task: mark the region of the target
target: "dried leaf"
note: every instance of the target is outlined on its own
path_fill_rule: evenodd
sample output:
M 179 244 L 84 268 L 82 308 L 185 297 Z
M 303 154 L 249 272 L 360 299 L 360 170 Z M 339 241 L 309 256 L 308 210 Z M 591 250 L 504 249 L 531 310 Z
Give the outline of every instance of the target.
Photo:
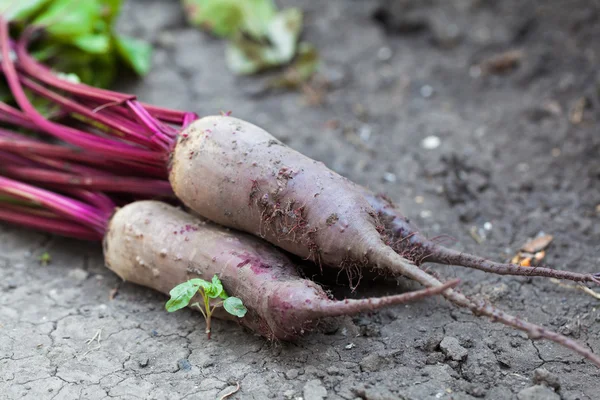
M 524 258 L 520 261 L 519 265 L 523 267 L 531 267 L 531 258 L 527 257 L 528 258 Z
M 523 251 L 534 254 L 543 250 L 552 242 L 554 236 L 546 234 L 546 235 L 539 236 L 525 243 L 521 248 Z
M 545 251 L 541 250 L 543 251 L 536 252 L 534 256 L 535 260 L 539 262 L 545 258 Z
M 524 55 L 523 51 L 519 50 L 511 50 L 500 54 L 495 55 L 481 62 L 479 65 L 480 68 L 483 73 L 492 74 L 503 74 L 508 72 L 512 70 L 517 67 L 520 63 Z

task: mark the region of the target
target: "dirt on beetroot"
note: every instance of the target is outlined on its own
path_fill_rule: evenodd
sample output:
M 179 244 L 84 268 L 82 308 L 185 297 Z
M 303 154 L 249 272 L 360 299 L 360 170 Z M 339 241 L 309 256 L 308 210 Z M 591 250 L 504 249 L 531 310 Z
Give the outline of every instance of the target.
M 143 82 L 124 82 L 122 87 L 149 102 L 213 115 L 222 109 L 265 128 L 283 142 L 376 192 L 385 192 L 428 237 L 451 234 L 450 247 L 502 261 L 510 260 L 527 240 L 543 232 L 555 236 L 543 259 L 549 266 L 581 272 L 597 272 L 600 237 L 600 137 L 597 133 L 599 110 L 600 5 L 592 1 L 379 1 L 279 2 L 283 6 L 298 6 L 305 10 L 305 37 L 319 48 L 326 87 L 320 106 L 309 105 L 301 92 L 264 92 L 268 77 L 236 78 L 226 70 L 222 42 L 185 26 L 179 2 L 133 0 L 126 3 L 121 31 L 151 40 L 157 48 L 152 72 Z M 328 323 L 296 344 L 270 343 L 228 322 L 214 322 L 213 339 L 206 342 L 200 317 L 192 312 L 169 314 L 164 311 L 165 296 L 128 284 L 123 284 L 103 266 L 100 249 L 79 242 L 55 238 L 2 225 L 0 233 L 0 391 L 7 398 L 69 399 L 74 398 L 219 398 L 241 386 L 232 399 L 537 399 L 595 399 L 600 389 L 600 371 L 555 344 L 532 341 L 523 334 L 460 311 L 441 300 L 433 299 Z M 541 278 L 498 276 L 451 266 L 428 267 L 425 257 L 423 266 L 446 278 L 460 277 L 463 292 L 482 295 L 503 309 L 551 328 L 600 352 L 600 302 L 588 293 Z M 417 289 L 416 285 L 402 280 L 399 287 L 380 286 L 381 278 L 362 274 L 358 291 L 362 296 Z M 323 282 L 336 297 L 354 296 L 343 273 Z M 53 255 L 50 266 L 40 267 L 38 257 L 46 251 Z M 113 301 L 108 296 L 116 287 L 119 291 Z M 348 272 L 357 261 L 348 259 Z M 100 340 L 88 341 L 100 331 Z

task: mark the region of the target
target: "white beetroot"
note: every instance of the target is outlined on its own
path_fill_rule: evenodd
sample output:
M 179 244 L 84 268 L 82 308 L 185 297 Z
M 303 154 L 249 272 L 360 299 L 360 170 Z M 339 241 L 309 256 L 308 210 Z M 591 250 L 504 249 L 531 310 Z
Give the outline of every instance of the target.
M 193 217 L 177 208 L 155 201 L 138 201 L 118 210 L 111 219 L 104 241 L 104 253 L 107 266 L 124 280 L 152 288 L 167 294 L 176 285 L 189 279 L 199 277 L 210 280 L 214 274 L 218 275 L 229 294 L 241 298 L 248 309 L 246 316 L 239 320 L 241 324 L 270 339 L 291 340 L 310 330 L 320 318 L 354 314 L 415 300 L 437 294 L 458 284 L 456 280 L 437 287 L 397 295 L 364 299 L 331 300 L 319 285 L 298 275 L 295 265 L 282 253 L 268 244 L 251 236 L 231 231 Z M 227 318 L 227 314 L 220 313 L 219 318 Z
M 347 269 L 353 274 L 359 274 L 362 268 L 373 268 L 384 274 L 402 275 L 418 282 L 427 287 L 439 287 L 443 283 L 414 264 L 425 254 L 433 260 L 434 245 L 415 230 L 405 232 L 401 239 L 408 238 L 403 246 L 391 236 L 382 217 L 370 203 L 370 192 L 327 168 L 323 163 L 315 161 L 289 148 L 262 129 L 245 121 L 226 116 L 202 117 L 183 131 L 171 156 L 170 182 L 177 197 L 198 214 L 215 222 L 259 236 L 294 254 L 314 261 L 318 264 Z M 533 338 L 542 338 L 554 341 L 569 348 L 600 366 L 600 358 L 583 346 L 565 337 L 507 314 L 488 305 L 478 303 L 449 288 L 442 295 L 454 304 L 526 332 Z M 557 277 L 587 282 L 598 282 L 594 275 L 535 268 L 532 272 L 511 267 L 504 269 L 504 273 Z M 476 259 L 461 264 L 499 273 L 502 269 L 487 260 Z M 439 261 L 465 262 L 449 249 Z M 417 255 L 410 262 L 405 256 Z

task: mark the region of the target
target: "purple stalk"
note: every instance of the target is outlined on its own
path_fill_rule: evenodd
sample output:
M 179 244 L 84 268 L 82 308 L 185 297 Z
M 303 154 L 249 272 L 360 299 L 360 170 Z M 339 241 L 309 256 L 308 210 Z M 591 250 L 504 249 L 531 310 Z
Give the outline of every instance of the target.
M 144 145 L 151 146 L 152 142 L 145 136 L 139 133 L 141 130 L 138 126 L 136 131 L 133 124 L 121 124 L 118 120 L 110 118 L 98 113 L 95 113 L 84 106 L 49 90 L 27 78 L 20 78 L 23 84 L 37 94 L 59 105 L 68 111 L 76 113 L 93 120 L 101 124 L 118 132 L 118 136 L 135 143 Z
M 172 197 L 173 193 L 169 182 L 164 180 L 157 180 L 141 178 L 134 178 L 102 174 L 80 173 L 75 174 L 49 170 L 34 167 L 22 166 L 0 165 L 0 173 L 16 179 L 58 188 L 84 188 L 90 190 L 96 191 L 128 193 L 140 195 L 145 195 L 167 197 Z
M 36 205 L 40 205 L 49 209 L 56 213 L 89 227 L 95 231 L 101 234 L 105 233 L 110 215 L 94 207 L 85 204 L 79 201 L 38 188 L 7 178 L 0 176 L 0 193 L 11 195 L 17 198 L 29 201 Z
M 105 139 L 88 133 L 54 123 L 44 118 L 33 106 L 28 99 L 22 87 L 14 65 L 10 57 L 9 50 L 8 24 L 4 19 L 0 17 L 0 44 L 2 48 L 2 65 L 6 80 L 16 101 L 25 112 L 32 122 L 48 133 L 65 141 L 91 150 L 96 152 L 113 156 L 143 160 L 150 163 L 159 163 L 164 160 L 157 156 L 157 152 L 136 148 L 126 144 L 112 140 Z
M 64 236 L 86 240 L 102 240 L 103 235 L 78 224 L 67 221 L 62 221 L 56 217 L 39 215 L 37 211 L 29 207 L 18 206 L 9 204 L 2 204 L 0 211 L 0 219 L 10 223 Z

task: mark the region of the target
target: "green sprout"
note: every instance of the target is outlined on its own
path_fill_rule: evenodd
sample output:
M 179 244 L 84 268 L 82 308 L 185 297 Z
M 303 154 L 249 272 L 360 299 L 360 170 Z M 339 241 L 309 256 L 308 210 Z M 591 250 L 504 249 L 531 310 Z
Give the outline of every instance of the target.
M 216 308 L 221 306 L 229 313 L 240 318 L 246 314 L 247 310 L 240 299 L 236 297 L 231 297 L 227 295 L 219 278 L 216 274 L 210 282 L 197 278 L 191 279 L 176 286 L 169 293 L 171 297 L 164 307 L 169 312 L 173 312 L 188 306 L 193 297 L 199 292 L 204 304 L 202 307 L 198 301 L 190 305 L 200 310 L 206 321 L 206 333 L 209 340 L 211 337 L 211 318 Z M 212 299 L 220 299 L 215 301 Z
M 44 253 L 40 255 L 38 259 L 39 259 L 40 263 L 42 266 L 46 266 L 50 263 L 52 259 L 51 255 L 47 252 L 44 252 Z

